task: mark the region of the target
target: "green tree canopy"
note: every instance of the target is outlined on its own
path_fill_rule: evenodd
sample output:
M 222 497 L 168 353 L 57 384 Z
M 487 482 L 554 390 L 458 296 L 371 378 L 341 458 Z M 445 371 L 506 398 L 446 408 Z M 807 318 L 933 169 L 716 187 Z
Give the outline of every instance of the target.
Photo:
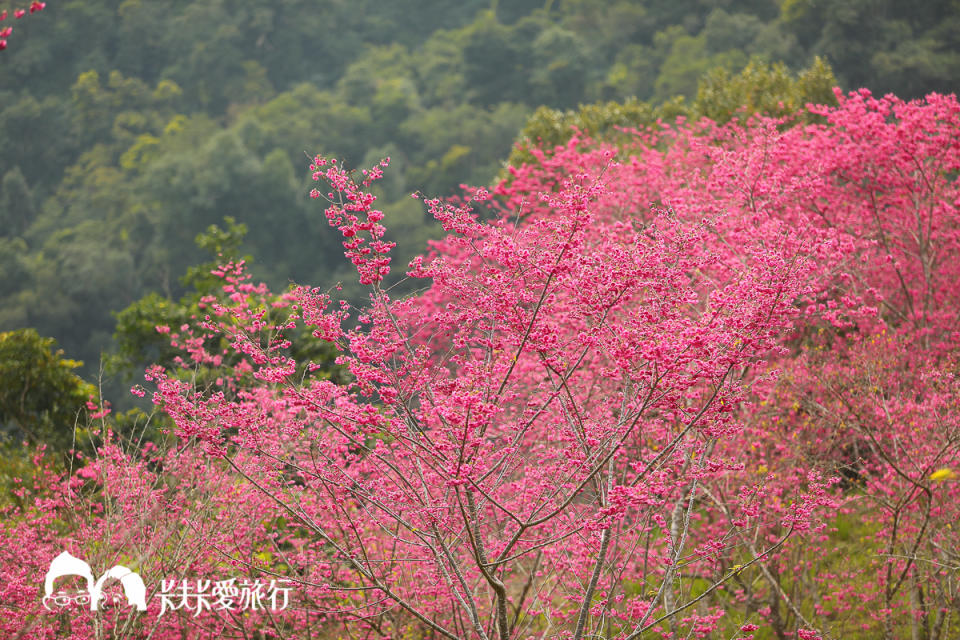
M 32 446 L 46 444 L 58 450 L 69 449 L 74 441 L 76 427 L 83 428 L 86 424 L 86 402 L 97 394 L 95 388 L 73 373 L 82 363 L 64 358 L 62 350 L 56 348 L 56 339 L 41 337 L 33 328 L 0 333 L 0 426 L 7 446 L 25 441 Z

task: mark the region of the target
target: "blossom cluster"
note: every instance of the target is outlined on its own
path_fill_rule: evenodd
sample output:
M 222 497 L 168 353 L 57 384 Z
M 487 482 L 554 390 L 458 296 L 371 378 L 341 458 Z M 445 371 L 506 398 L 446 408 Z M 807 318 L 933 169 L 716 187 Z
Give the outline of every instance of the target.
M 19 20 L 28 14 L 33 14 L 46 8 L 46 2 L 42 2 L 38 0 L 33 0 L 27 9 L 17 8 L 13 10 L 13 18 Z M 8 39 L 13 32 L 13 27 L 8 26 L 4 27 L 0 27 L 0 51 L 5 50 L 8 46 Z M 8 16 L 8 10 L 2 10 L 0 13 L 0 22 L 5 21 Z

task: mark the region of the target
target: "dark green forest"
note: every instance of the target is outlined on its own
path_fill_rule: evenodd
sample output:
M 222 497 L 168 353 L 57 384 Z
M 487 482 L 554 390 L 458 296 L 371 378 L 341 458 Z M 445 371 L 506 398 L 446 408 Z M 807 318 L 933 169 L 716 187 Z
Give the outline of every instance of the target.
M 351 0 L 51 0 L 42 14 L 16 24 L 16 38 L 0 56 L 0 331 L 33 328 L 38 336 L 53 337 L 68 356 L 86 364 L 70 367 L 92 382 L 106 362 L 108 374 L 132 376 L 158 352 L 150 346 L 154 320 L 172 321 L 187 312 L 204 288 L 203 267 L 218 253 L 255 256 L 253 272 L 278 291 L 294 280 L 328 287 L 344 280 L 343 296 L 355 295 L 338 240 L 309 197 L 308 155 L 327 154 L 358 168 L 390 155 L 392 167 L 379 191 L 401 262 L 420 252 L 436 230 L 409 192 L 452 195 L 460 184 L 487 184 L 525 153 L 513 145 L 560 143 L 572 124 L 597 131 L 678 115 L 729 118 L 740 108 L 773 110 L 831 99 L 833 85 L 913 98 L 932 92 L 955 92 L 960 78 L 960 3 L 956 0 L 550 0 Z

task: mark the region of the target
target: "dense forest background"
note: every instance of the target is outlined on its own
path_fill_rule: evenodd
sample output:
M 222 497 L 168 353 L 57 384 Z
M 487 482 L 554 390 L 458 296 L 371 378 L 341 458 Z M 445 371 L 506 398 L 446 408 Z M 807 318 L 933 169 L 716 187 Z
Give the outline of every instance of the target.
M 128 366 L 146 353 L 141 343 L 156 318 L 183 312 L 181 299 L 203 288 L 202 264 L 218 251 L 255 256 L 254 272 L 278 291 L 293 280 L 328 287 L 343 279 L 345 296 L 355 295 L 339 242 L 309 197 L 308 155 L 325 153 L 358 168 L 390 155 L 392 168 L 379 192 L 400 248 L 396 260 L 410 259 L 436 231 L 411 191 L 450 196 L 460 184 L 489 184 L 502 170 L 516 141 L 564 130 L 586 112 L 597 121 L 677 115 L 715 115 L 727 108 L 722 90 L 750 63 L 749 73 L 801 74 L 797 99 L 829 98 L 831 84 L 914 98 L 930 92 L 955 92 L 960 74 L 960 3 L 955 0 L 622 0 L 443 0 L 64 0 L 50 3 L 43 15 L 16 24 L 16 38 L 0 59 L 0 332 L 30 327 L 57 340 L 68 355 L 87 363 L 80 371 L 89 381 L 126 347 Z

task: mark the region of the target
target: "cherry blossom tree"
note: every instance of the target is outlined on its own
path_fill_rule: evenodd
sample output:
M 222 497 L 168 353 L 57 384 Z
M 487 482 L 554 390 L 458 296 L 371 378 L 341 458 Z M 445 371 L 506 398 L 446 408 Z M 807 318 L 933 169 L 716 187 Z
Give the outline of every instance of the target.
M 347 310 L 316 289 L 298 288 L 289 295 L 291 314 L 278 321 L 247 298 L 256 291 L 237 264 L 222 270 L 232 302 L 215 306 L 203 330 L 228 337 L 234 349 L 249 356 L 249 373 L 263 384 L 229 393 L 192 387 L 156 371 L 156 400 L 176 422 L 179 436 L 197 439 L 213 456 L 221 456 L 301 527 L 314 552 L 302 567 L 304 584 L 325 585 L 331 608 L 380 633 L 400 633 L 411 625 L 451 638 L 613 634 L 633 638 L 666 622 L 671 629 L 710 634 L 724 610 L 693 607 L 730 578 L 717 561 L 734 530 L 759 514 L 753 497 L 741 492 L 739 505 L 722 504 L 730 526 L 696 526 L 712 510 L 704 488 L 744 468 L 725 444 L 743 429 L 736 410 L 755 383 L 768 383 L 770 376 L 750 374 L 759 359 L 777 350 L 777 340 L 799 314 L 793 300 L 808 294 L 817 237 L 777 243 L 783 232 L 740 244 L 745 257 L 735 267 L 713 249 L 715 220 L 684 221 L 669 211 L 654 210 L 644 217 L 609 217 L 607 200 L 623 196 L 605 185 L 605 173 L 568 173 L 553 192 L 532 193 L 543 213 L 519 223 L 508 213 L 484 224 L 471 209 L 490 198 L 482 188 L 463 206 L 427 199 L 426 206 L 449 234 L 428 257 L 414 260 L 407 275 L 431 281 L 422 295 L 394 301 L 382 284 L 390 269 L 383 217 L 366 188 L 381 175 L 386 162 L 366 172 L 359 184 L 334 161 L 314 160 L 315 177 L 328 183 L 326 218 L 344 236 L 345 253 L 371 291 L 370 305 L 349 328 Z M 345 387 L 318 380 L 297 383 L 282 333 L 300 321 L 339 347 L 355 382 Z M 745 567 L 780 547 L 794 531 L 809 529 L 814 508 L 828 504 L 827 483 L 811 473 L 782 515 L 782 538 L 741 555 Z M 686 572 L 706 575 L 710 589 L 697 595 L 684 580 Z M 602 151 L 606 170 L 619 168 L 610 151 Z M 197 344 L 196 360 L 217 358 Z M 256 453 L 238 463 L 237 451 Z

